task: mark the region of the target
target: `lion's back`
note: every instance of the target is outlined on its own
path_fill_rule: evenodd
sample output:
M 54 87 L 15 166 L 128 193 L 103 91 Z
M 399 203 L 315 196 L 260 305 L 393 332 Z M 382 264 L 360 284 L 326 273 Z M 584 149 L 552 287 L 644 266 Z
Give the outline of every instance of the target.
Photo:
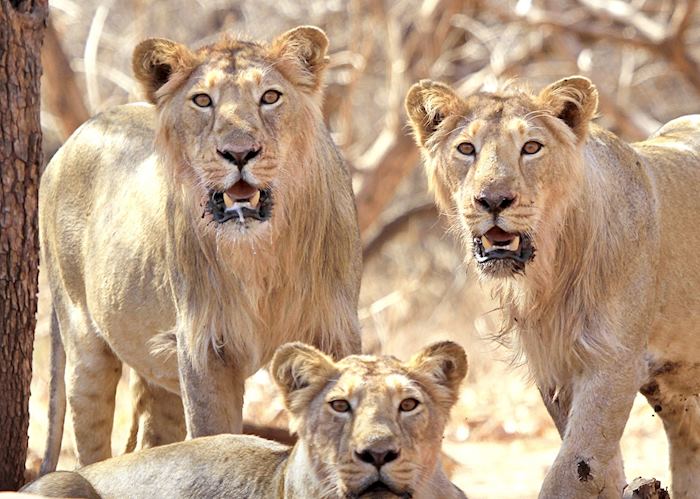
M 138 255 L 158 255 L 164 224 L 157 221 L 162 219 L 166 185 L 155 161 L 154 144 L 155 111 L 152 105 L 130 104 L 107 110 L 85 123 L 70 137 L 49 163 L 42 178 L 39 196 L 39 220 L 42 257 L 53 290 L 63 289 L 74 303 L 84 303 L 91 291 L 106 289 L 106 280 L 119 280 L 119 274 L 142 271 Z M 136 290 L 124 291 L 125 299 L 143 300 L 142 294 L 152 294 L 150 287 L 141 293 Z M 124 248 L 128 249 L 131 260 L 122 259 Z M 107 288 L 119 291 L 119 286 Z M 136 263 L 127 265 L 132 259 Z
M 80 474 L 89 481 L 103 498 L 122 497 L 277 497 L 277 493 L 284 480 L 285 464 L 290 452 L 290 447 L 278 443 L 247 435 L 216 435 L 145 450 L 94 464 L 79 470 Z
M 646 141 L 634 144 L 651 178 L 656 201 L 656 217 L 659 232 L 658 245 L 658 295 L 660 302 L 659 310 L 650 341 L 650 349 L 655 350 L 664 349 L 664 355 L 679 359 L 695 359 L 700 348 L 700 343 L 697 339 L 697 324 L 691 311 L 700 309 L 700 295 L 696 292 L 700 277 L 700 254 L 697 250 L 700 245 L 700 228 L 695 217 L 700 211 L 700 198 L 697 194 L 700 190 L 700 115 L 691 115 L 672 120 L 663 126 Z

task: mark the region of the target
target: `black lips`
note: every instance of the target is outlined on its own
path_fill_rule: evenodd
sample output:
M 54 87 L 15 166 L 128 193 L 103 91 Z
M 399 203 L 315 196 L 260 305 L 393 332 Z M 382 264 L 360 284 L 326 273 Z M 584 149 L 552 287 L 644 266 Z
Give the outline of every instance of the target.
M 378 480 L 365 487 L 362 491 L 358 493 L 356 497 L 361 497 L 367 495 L 372 495 L 376 493 L 380 493 L 385 492 L 390 493 L 395 496 L 404 499 L 412 499 L 412 495 L 409 491 L 402 492 L 394 489 L 386 484 L 382 480 Z
M 513 273 L 520 273 L 524 272 L 526 264 L 533 260 L 535 255 L 535 249 L 530 238 L 524 234 L 520 234 L 520 245 L 517 251 L 512 251 L 505 249 L 496 248 L 486 253 L 480 237 L 475 237 L 473 241 L 473 248 L 474 258 L 482 271 L 488 273 L 496 273 L 504 271 L 509 271 Z
M 237 211 L 231 211 L 227 212 L 222 192 L 211 191 L 207 203 L 206 212 L 211 214 L 214 220 L 219 223 L 224 223 L 232 219 L 238 220 L 239 216 Z M 260 190 L 261 193 L 257 208 L 253 209 L 245 207 L 240 209 L 245 219 L 253 219 L 261 221 L 265 221 L 270 218 L 272 210 L 272 197 L 270 189 Z

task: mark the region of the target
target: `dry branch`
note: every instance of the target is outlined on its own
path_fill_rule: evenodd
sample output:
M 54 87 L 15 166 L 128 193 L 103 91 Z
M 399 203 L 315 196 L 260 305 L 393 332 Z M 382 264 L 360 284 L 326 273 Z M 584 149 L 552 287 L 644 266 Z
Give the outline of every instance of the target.
M 74 73 L 70 66 L 70 62 L 61 45 L 60 38 L 52 22 L 49 20 L 41 53 L 44 76 L 44 82 L 42 86 L 44 101 L 50 113 L 55 116 L 59 124 L 61 139 L 65 140 L 85 121 L 90 117 L 82 97 L 82 93 L 78 87 Z
M 391 9 L 386 9 L 379 14 L 384 16 L 388 40 L 389 84 L 388 107 L 383 131 L 378 135 L 378 139 L 356 163 L 359 168 L 371 172 L 364 176 L 362 185 L 357 195 L 358 219 L 361 233 L 365 234 L 392 199 L 401 181 L 417 164 L 419 156 L 412 139 L 408 137 L 404 128 L 405 116 L 403 109 L 403 98 L 410 84 L 429 75 L 432 63 L 438 59 L 440 53 L 459 41 L 461 35 L 452 23 L 452 17 L 462 11 L 466 3 L 461 0 L 426 0 L 414 22 L 405 25 L 395 18 Z
M 439 213 L 433 201 L 409 208 L 395 217 L 390 221 L 382 226 L 376 235 L 369 240 L 364 247 L 363 252 L 363 261 L 367 262 L 379 252 L 385 244 L 398 234 L 403 231 L 409 222 L 417 218 L 427 218 L 438 219 Z
M 669 499 L 669 494 L 666 489 L 662 489 L 659 481 L 653 478 L 651 479 L 645 479 L 638 477 L 625 488 L 623 492 L 623 499 Z

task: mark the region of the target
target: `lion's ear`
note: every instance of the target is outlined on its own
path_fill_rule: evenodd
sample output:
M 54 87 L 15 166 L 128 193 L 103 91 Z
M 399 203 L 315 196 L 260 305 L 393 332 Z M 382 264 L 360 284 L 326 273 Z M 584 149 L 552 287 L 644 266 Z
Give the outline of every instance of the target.
M 280 389 L 284 398 L 286 406 L 293 416 L 302 414 L 313 398 L 326 384 L 332 378 L 337 374 L 337 369 L 332 359 L 312 346 L 296 342 L 286 344 L 280 347 L 276 352 L 271 363 L 271 373 L 274 380 Z
M 589 123 L 597 111 L 598 101 L 598 92 L 594 84 L 587 78 L 580 76 L 572 76 L 560 80 L 550 85 L 541 91 L 538 98 L 542 106 L 552 112 L 554 116 L 562 120 L 574 133 L 579 143 L 583 142 L 587 137 Z
M 182 82 L 196 65 L 196 57 L 188 48 L 181 44 L 166 39 L 152 38 L 141 42 L 135 47 L 132 58 L 132 69 L 144 92 L 147 99 L 156 105 L 158 98 L 157 92 L 166 84 L 175 80 Z
M 284 33 L 275 39 L 271 45 L 272 57 L 280 62 L 275 66 L 282 71 L 288 79 L 297 85 L 315 91 L 320 88 L 323 80 L 323 73 L 329 61 L 327 54 L 329 41 L 324 31 L 314 26 L 300 26 Z
M 426 142 L 438 127 L 445 117 L 458 112 L 461 100 L 451 87 L 445 84 L 428 80 L 421 80 L 410 88 L 405 100 L 405 108 L 418 145 L 424 147 Z
M 432 391 L 438 403 L 448 411 L 456 401 L 459 395 L 459 387 L 468 372 L 468 363 L 466 354 L 463 348 L 456 343 L 449 341 L 444 341 L 430 345 L 412 357 L 408 363 L 408 368 L 415 373 L 432 381 L 438 389 Z

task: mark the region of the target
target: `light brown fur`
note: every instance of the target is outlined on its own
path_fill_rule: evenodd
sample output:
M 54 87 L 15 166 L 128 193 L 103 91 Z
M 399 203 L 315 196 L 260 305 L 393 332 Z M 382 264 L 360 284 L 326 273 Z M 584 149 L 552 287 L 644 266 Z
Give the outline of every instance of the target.
M 393 357 L 351 356 L 337 362 L 314 348 L 300 343 L 282 346 L 272 361 L 272 374 L 283 395 L 299 439 L 293 448 L 255 437 L 235 435 L 205 437 L 121 456 L 68 473 L 52 473 L 27 486 L 25 491 L 53 496 L 54 491 L 73 497 L 85 497 L 84 491 L 94 489 L 102 499 L 128 497 L 229 497 L 254 499 L 269 498 L 372 498 L 457 499 L 466 497 L 444 474 L 439 459 L 442 435 L 451 408 L 458 398 L 459 386 L 467 371 L 467 359 L 462 348 L 451 342 L 441 342 L 428 347 L 403 364 Z M 381 452 L 390 448 L 397 456 L 379 466 L 365 461 L 367 451 Z M 350 411 L 339 413 L 332 408 L 331 401 L 349 401 Z M 411 411 L 400 411 L 401 403 L 408 399 L 420 401 Z M 395 493 L 376 487 L 372 493 L 366 489 L 380 480 Z
M 543 484 L 540 498 L 620 497 L 625 482 L 619 443 L 636 392 L 641 389 L 664 421 L 670 445 L 674 497 L 690 498 L 700 486 L 700 416 L 699 393 L 700 331 L 696 319 L 700 310 L 700 257 L 700 232 L 694 228 L 692 216 L 700 211 L 700 117 L 687 117 L 672 121 L 645 142 L 630 145 L 590 123 L 597 108 L 597 91 L 589 79 L 573 76 L 550 85 L 537 95 L 514 87 L 496 94 L 482 93 L 462 98 L 447 86 L 426 80 L 413 86 L 406 99 L 406 106 L 436 199 L 463 238 L 468 262 L 476 264 L 479 275 L 492 286 L 504 314 L 503 338 L 511 336 L 527 359 L 528 367 L 563 438 L 562 447 Z M 499 260 L 477 263 L 473 256 L 484 234 L 495 226 L 530 238 L 536 255 L 521 268 Z M 488 198 L 510 200 L 499 213 L 489 213 L 482 201 Z M 531 156 L 521 151 L 525 143 L 535 140 L 545 147 Z M 464 156 L 455 149 L 463 142 L 474 143 L 476 154 Z
M 40 195 L 40 231 L 43 269 L 48 273 L 57 321 L 52 333 L 57 340 L 52 399 L 61 399 L 62 355 L 67 357 L 68 400 L 72 410 L 78 460 L 83 465 L 109 457 L 114 395 L 122 361 L 138 372 L 136 417 L 141 419 L 140 445 L 147 447 L 183 438 L 181 394 L 188 433 L 190 437 L 240 431 L 244 380 L 270 359 L 276 347 L 289 340 L 304 340 L 337 357 L 360 351 L 357 305 L 361 272 L 360 244 L 349 174 L 331 139 L 321 116 L 322 85 L 328 41 L 321 29 L 300 26 L 269 43 L 246 42 L 227 37 L 196 52 L 169 40 L 153 39 L 141 43 L 134 51 L 134 71 L 151 104 L 132 104 L 107 111 L 82 126 L 52 159 L 42 179 Z M 207 211 L 210 192 L 224 192 L 240 180 L 273 193 L 270 219 L 217 223 Z M 44 472 L 55 467 L 64 413 L 53 410 Z M 219 151 L 255 143 L 261 152 L 242 167 L 233 165 Z M 264 106 L 260 97 L 270 88 L 282 93 L 277 103 Z M 199 92 L 211 95 L 211 107 L 198 107 L 192 100 Z

